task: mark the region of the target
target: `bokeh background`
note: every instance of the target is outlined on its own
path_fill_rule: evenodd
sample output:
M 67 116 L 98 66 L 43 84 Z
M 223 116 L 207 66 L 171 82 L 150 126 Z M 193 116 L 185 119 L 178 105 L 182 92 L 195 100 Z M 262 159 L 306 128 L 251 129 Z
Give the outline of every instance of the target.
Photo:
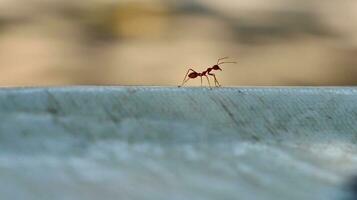
M 65 85 L 179 85 L 189 66 L 201 71 L 215 63 L 218 57 L 228 56 L 239 62 L 235 65 L 229 64 L 223 66 L 224 71 L 216 74 L 222 85 L 357 85 L 357 0 L 349 0 L 193 0 L 56 0 L 0 0 L 0 86 L 42 86 Z M 193 80 L 187 85 L 200 85 L 200 80 Z

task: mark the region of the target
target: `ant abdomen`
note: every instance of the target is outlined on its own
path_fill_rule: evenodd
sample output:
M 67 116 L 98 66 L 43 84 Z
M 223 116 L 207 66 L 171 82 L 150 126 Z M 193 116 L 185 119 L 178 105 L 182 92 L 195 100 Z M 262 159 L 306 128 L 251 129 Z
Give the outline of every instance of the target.
M 188 77 L 192 78 L 196 78 L 198 75 L 198 73 L 197 72 L 193 72 L 189 74 Z

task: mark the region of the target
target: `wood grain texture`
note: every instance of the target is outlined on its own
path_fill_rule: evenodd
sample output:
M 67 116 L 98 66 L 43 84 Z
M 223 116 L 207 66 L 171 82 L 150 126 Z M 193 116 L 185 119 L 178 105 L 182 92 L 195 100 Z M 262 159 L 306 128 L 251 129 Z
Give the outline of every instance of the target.
M 18 199 L 22 195 L 30 199 L 38 199 L 43 195 L 52 199 L 71 198 L 82 199 L 174 199 L 344 199 L 343 184 L 357 171 L 357 88 L 218 88 L 211 90 L 207 88 L 129 87 L 86 87 L 38 88 L 9 88 L 0 90 L 0 177 L 0 195 L 7 199 Z M 46 182 L 57 179 L 56 183 L 46 184 Z M 64 187 L 64 191 L 58 188 Z

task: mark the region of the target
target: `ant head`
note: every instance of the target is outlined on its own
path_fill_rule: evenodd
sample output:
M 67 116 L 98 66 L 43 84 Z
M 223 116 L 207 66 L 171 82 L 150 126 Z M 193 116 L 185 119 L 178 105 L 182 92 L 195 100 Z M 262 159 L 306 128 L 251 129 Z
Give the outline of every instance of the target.
M 215 70 L 221 70 L 222 72 L 222 70 L 218 65 L 214 65 L 212 68 Z

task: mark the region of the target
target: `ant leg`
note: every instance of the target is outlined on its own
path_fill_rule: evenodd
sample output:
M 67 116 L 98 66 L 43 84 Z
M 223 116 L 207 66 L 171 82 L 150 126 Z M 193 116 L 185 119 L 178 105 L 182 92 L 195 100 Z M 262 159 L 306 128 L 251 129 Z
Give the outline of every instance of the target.
M 216 77 L 215 74 L 207 73 L 210 75 L 214 77 L 215 85 L 216 87 L 220 87 L 221 86 Z
M 182 87 L 189 79 L 189 77 L 186 81 L 186 78 L 189 72 L 191 71 L 196 72 L 192 69 L 189 69 L 186 74 L 181 85 L 177 87 Z
M 202 86 L 202 76 L 200 76 L 201 82 L 201 88 Z
M 214 74 L 209 73 L 207 74 L 214 77 L 214 81 L 216 88 L 217 86 L 217 82 L 215 77 Z
M 207 78 L 207 79 L 209 86 L 210 89 L 212 89 L 210 82 L 210 81 L 207 75 L 204 76 Z
M 184 84 L 190 80 L 190 78 L 188 78 L 181 84 L 183 85 L 177 87 L 182 87 Z
M 188 82 L 186 81 L 185 81 L 188 74 L 190 70 L 191 69 L 189 69 L 184 77 L 184 78 L 181 85 L 178 87 L 182 87 L 183 86 L 185 82 Z
M 221 83 L 220 85 L 216 77 L 213 78 L 215 78 L 219 88 L 220 86 L 221 88 Z
M 216 77 L 214 75 L 214 78 L 217 84 L 217 87 L 221 87 L 221 86 Z

